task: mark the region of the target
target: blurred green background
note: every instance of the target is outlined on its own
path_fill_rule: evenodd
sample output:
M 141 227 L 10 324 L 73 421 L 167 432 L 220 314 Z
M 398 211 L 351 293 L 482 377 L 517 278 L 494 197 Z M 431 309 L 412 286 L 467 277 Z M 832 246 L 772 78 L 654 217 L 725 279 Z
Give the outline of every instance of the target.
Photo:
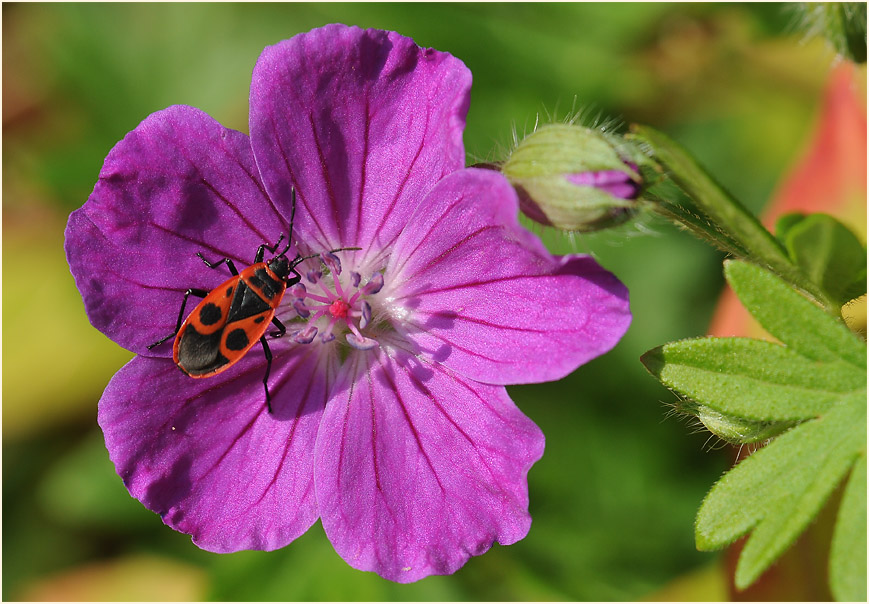
M 227 126 L 247 132 L 248 89 L 253 66 L 262 47 L 332 21 L 394 30 L 463 59 L 475 76 L 465 141 L 470 162 L 493 158 L 511 142 L 511 129 L 530 131 L 537 116 L 562 119 L 576 103 L 586 114 L 651 124 L 685 144 L 746 204 L 759 211 L 807 137 L 833 56 L 821 41 L 801 39 L 792 5 L 770 4 L 2 4 L 3 20 L 3 599 L 34 600 L 554 600 L 717 599 L 727 595 L 717 556 L 694 551 L 692 518 L 704 494 L 729 463 L 729 452 L 704 448 L 708 436 L 664 415 L 673 396 L 646 374 L 637 357 L 659 343 L 704 333 L 722 284 L 719 254 L 648 215 L 612 233 L 573 237 L 541 232 L 553 251 L 591 252 L 630 287 L 635 323 L 617 348 L 559 383 L 512 388 L 515 401 L 547 434 L 547 454 L 529 473 L 533 526 L 527 539 L 476 558 L 454 575 L 402 586 L 351 569 L 334 553 L 319 524 L 284 550 L 218 555 L 201 551 L 129 497 L 107 456 L 95 418 L 97 401 L 109 378 L 130 356 L 91 327 L 64 260 L 61 237 L 68 213 L 87 200 L 107 151 L 148 114 L 172 104 L 196 105 Z

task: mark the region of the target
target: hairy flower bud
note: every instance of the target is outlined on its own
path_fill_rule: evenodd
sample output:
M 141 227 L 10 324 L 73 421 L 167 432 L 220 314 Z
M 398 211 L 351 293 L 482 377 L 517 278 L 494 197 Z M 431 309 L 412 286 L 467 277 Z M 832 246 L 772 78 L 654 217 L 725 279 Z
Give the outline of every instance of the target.
M 637 210 L 636 200 L 641 190 L 640 177 L 636 165 L 621 155 L 609 137 L 602 132 L 571 124 L 549 124 L 541 127 L 521 141 L 500 169 L 519 193 L 522 212 L 537 222 L 564 230 L 587 232 L 608 228 L 626 222 Z

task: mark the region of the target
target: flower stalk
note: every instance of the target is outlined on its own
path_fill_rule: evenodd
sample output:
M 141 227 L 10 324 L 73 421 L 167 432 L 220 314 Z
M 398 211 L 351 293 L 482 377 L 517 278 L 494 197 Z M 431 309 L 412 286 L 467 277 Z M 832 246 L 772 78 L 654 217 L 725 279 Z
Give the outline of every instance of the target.
M 789 256 L 785 248 L 761 223 L 755 216 L 719 184 L 680 146 L 665 135 L 647 126 L 634 126 L 632 137 L 649 146 L 655 158 L 666 171 L 667 176 L 686 194 L 701 213 L 709 218 L 718 229 L 724 248 L 744 258 L 769 268 L 796 287 L 807 294 L 828 312 L 838 316 L 841 308 L 825 291 L 805 275 Z M 684 218 L 681 210 L 668 210 L 666 205 L 657 208 L 653 203 L 652 208 L 692 230 L 698 232 L 697 220 Z M 711 227 L 700 228 L 700 235 L 707 239 L 714 231 Z

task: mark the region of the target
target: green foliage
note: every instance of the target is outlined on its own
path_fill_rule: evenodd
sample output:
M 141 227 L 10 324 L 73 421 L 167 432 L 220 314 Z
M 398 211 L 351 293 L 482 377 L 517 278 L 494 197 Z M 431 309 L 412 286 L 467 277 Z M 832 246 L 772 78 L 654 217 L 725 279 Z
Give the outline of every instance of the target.
M 843 224 L 831 216 L 819 213 L 807 216 L 797 213 L 783 215 L 776 223 L 776 235 L 785 246 L 792 260 L 801 268 L 808 278 L 822 287 L 830 297 L 840 305 L 866 293 L 866 250 L 854 234 Z
M 820 309 L 771 272 L 746 262 L 728 261 L 725 265 L 725 277 L 748 310 L 781 344 L 743 338 L 705 338 L 676 342 L 648 351 L 641 359 L 649 371 L 674 391 L 732 418 L 770 422 L 788 420 L 801 422 L 729 471 L 707 495 L 697 515 L 695 539 L 699 550 L 719 549 L 751 531 L 737 566 L 735 580 L 738 589 L 749 586 L 786 550 L 820 510 L 828 496 L 851 470 L 852 477 L 841 505 L 830 563 L 831 588 L 839 599 L 865 599 L 866 505 L 866 345 L 848 330 L 842 322 Z M 794 221 L 789 225 L 791 233 L 803 223 Z M 806 240 L 813 246 L 818 238 L 812 237 Z
M 830 298 L 822 286 L 806 275 L 800 264 L 791 257 L 783 244 L 767 231 L 755 216 L 710 175 L 687 150 L 666 135 L 647 126 L 634 126 L 632 138 L 645 146 L 659 163 L 667 178 L 686 194 L 678 203 L 661 196 L 655 197 L 658 205 L 652 208 L 737 258 L 747 259 L 772 270 L 793 285 L 809 294 L 830 312 L 838 315 L 841 304 Z
M 812 360 L 778 344 L 745 338 L 701 338 L 672 343 L 648 352 L 641 358 L 648 370 L 667 386 L 696 401 L 719 411 L 748 419 L 766 421 L 808 419 L 827 411 L 840 400 L 841 396 L 865 384 L 865 373 L 851 365 L 837 360 L 824 363 Z
M 821 313 L 816 305 L 807 300 L 776 276 L 756 266 L 742 262 L 726 262 L 724 268 L 725 276 L 742 303 L 766 331 L 808 359 L 828 362 L 842 360 L 865 372 L 867 359 L 865 344 L 855 337 L 840 319 Z
M 830 558 L 830 582 L 833 595 L 840 601 L 867 601 L 867 584 L 866 579 L 867 555 L 867 466 L 865 450 L 854 465 L 840 507 L 839 517 L 834 533 Z
M 797 426 L 739 464 L 716 484 L 705 499 L 698 513 L 695 536 L 698 549 L 711 550 L 723 547 L 750 531 L 751 535 L 742 551 L 736 568 L 735 583 L 740 590 L 752 584 L 796 538 L 820 510 L 826 499 L 852 466 L 859 455 L 865 455 L 866 422 L 865 393 L 862 398 L 854 395 L 842 396 L 842 402 L 825 415 Z M 865 566 L 862 579 L 865 584 Z

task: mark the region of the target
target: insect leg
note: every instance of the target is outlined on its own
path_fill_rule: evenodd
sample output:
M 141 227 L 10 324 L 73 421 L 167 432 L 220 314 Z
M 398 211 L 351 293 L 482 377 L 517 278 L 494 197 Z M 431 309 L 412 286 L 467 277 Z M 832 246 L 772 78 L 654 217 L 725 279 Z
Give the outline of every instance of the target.
M 279 338 L 286 334 L 286 328 L 282 322 L 276 317 L 273 317 L 272 322 L 278 329 L 278 331 L 274 331 L 269 333 L 270 336 L 274 338 Z
M 271 253 L 275 253 L 281 242 L 284 238 L 284 234 L 281 234 L 277 242 L 272 247 L 267 244 L 263 244 L 258 247 L 257 251 L 255 256 L 254 263 L 259 263 L 263 261 L 264 256 L 264 252 L 267 248 Z
M 193 288 L 189 288 L 185 293 L 180 309 L 175 329 L 171 334 L 146 347 L 150 350 L 168 340 L 177 334 L 183 322 L 185 309 L 189 295 L 193 295 L 204 299 L 210 293 L 206 290 Z
M 265 392 L 268 412 L 272 414 L 272 408 L 270 402 L 270 396 L 268 384 L 268 378 L 270 373 L 272 362 L 272 354 L 264 336 L 260 338 L 260 339 L 267 362 L 266 372 L 263 381 Z
M 200 257 L 203 261 L 208 267 L 213 269 L 224 263 L 226 264 L 230 271 L 233 276 L 238 276 L 238 272 L 232 260 L 228 258 L 224 258 L 216 262 L 212 263 L 204 258 L 201 252 L 197 252 L 196 256 Z
M 292 235 L 296 203 L 296 194 L 294 186 L 291 190 L 292 199 L 291 200 L 291 216 L 289 224 L 289 235 L 286 246 L 280 254 L 276 254 L 279 256 L 285 255 L 292 245 Z M 284 237 L 282 233 L 275 245 L 271 246 L 264 244 L 259 246 L 255 258 L 254 263 L 262 262 L 264 257 L 264 250 L 268 249 L 271 253 L 275 253 Z

